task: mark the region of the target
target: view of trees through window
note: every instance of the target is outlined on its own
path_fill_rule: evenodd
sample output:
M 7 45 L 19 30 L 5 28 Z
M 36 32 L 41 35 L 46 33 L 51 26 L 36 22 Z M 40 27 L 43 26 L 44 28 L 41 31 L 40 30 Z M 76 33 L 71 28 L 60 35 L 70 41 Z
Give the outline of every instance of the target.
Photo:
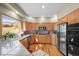
M 4 16 L 3 14 L 2 19 L 2 34 L 6 34 L 8 32 L 15 33 L 19 33 L 21 30 L 21 26 L 20 21 L 14 19 L 7 16 Z

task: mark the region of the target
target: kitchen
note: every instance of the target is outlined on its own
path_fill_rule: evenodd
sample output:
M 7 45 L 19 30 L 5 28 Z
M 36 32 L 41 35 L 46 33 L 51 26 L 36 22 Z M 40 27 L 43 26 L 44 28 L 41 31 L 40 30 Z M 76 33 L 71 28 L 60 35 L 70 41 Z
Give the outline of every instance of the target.
M 12 3 L 13 4 L 8 3 L 6 4 L 0 4 L 0 8 L 3 8 L 0 11 L 0 37 L 1 35 L 0 44 L 0 55 L 6 56 L 7 55 L 20 55 L 24 56 L 22 55 L 28 56 L 32 55 L 35 56 L 40 55 L 44 56 L 42 55 L 51 56 L 78 56 L 79 54 L 79 52 L 75 52 L 75 50 L 79 49 L 78 42 L 78 35 L 77 31 L 78 32 L 79 14 L 79 5 L 78 3 L 72 4 L 74 3 L 45 3 L 47 4 L 39 3 L 34 4 L 32 3 L 16 3 L 18 4 Z M 11 35 L 14 37 L 7 38 L 6 34 L 7 35 Z M 7 20 L 7 23 L 4 21 Z M 6 37 L 6 40 L 3 38 Z M 15 32 L 15 36 L 13 35 Z M 78 49 L 74 49 L 74 47 L 76 48 Z M 7 11 L 7 12 L 5 11 L 6 9 Z M 8 29 L 8 30 L 6 29 L 7 27 Z M 75 32 L 76 36 L 74 34 Z M 75 42 L 77 43 L 75 44 L 74 42 Z M 62 13 L 61 11 L 62 9 Z M 6 35 L 4 35 L 5 33 Z M 75 37 L 76 39 L 74 39 Z M 77 40 L 75 41 L 73 40 Z M 77 44 L 77 48 L 76 46 Z M 10 12 L 11 11 L 13 12 Z M 11 20 L 13 21 L 10 21 Z

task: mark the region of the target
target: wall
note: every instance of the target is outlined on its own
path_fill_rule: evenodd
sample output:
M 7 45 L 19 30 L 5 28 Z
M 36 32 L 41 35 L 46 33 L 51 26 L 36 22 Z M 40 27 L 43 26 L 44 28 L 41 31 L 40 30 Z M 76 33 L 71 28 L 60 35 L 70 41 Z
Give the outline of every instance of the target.
M 25 26 L 26 22 L 22 21 L 20 21 L 21 25 L 21 31 L 25 31 L 26 30 Z
M 23 18 L 16 13 L 16 12 L 11 9 L 10 8 L 9 6 L 2 4 L 0 4 L 0 13 L 7 15 L 18 20 L 21 20 Z
M 39 26 L 44 26 L 42 25 L 46 26 L 47 30 L 54 30 L 54 27 L 55 23 L 40 23 L 42 24 L 38 23 L 26 23 L 26 29 L 29 30 L 38 30 Z
M 20 24 L 21 22 L 21 31 L 25 30 L 23 28 L 23 22 L 21 20 Z
M 0 14 L 0 37 L 2 34 L 2 16 Z
M 60 12 L 58 13 L 58 17 L 59 19 L 68 14 L 74 10 L 78 8 L 79 8 L 79 3 L 71 3 L 69 4 L 68 5 L 68 6 L 64 8 L 63 8 L 62 12 Z
M 42 23 L 42 22 L 46 23 L 50 22 L 48 23 L 53 23 L 58 21 L 57 15 L 55 15 L 51 17 L 27 17 L 26 21 L 28 22 L 35 23 Z

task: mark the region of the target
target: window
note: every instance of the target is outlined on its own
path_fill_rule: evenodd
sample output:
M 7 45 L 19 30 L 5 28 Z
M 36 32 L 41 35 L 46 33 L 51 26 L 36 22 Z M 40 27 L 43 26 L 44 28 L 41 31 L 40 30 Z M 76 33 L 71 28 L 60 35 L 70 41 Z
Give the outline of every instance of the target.
M 19 33 L 21 30 L 21 25 L 20 21 L 14 19 L 7 16 L 4 16 L 3 14 L 2 19 L 2 35 L 8 32 L 15 33 Z

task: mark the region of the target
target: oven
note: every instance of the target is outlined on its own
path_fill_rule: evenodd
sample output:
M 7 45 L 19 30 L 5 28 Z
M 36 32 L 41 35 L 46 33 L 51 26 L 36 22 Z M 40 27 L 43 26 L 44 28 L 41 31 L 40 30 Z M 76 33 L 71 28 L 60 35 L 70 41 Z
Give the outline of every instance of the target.
M 72 56 L 70 55 L 75 56 L 79 56 L 79 24 L 72 24 L 68 26 L 68 55 L 69 55 Z

